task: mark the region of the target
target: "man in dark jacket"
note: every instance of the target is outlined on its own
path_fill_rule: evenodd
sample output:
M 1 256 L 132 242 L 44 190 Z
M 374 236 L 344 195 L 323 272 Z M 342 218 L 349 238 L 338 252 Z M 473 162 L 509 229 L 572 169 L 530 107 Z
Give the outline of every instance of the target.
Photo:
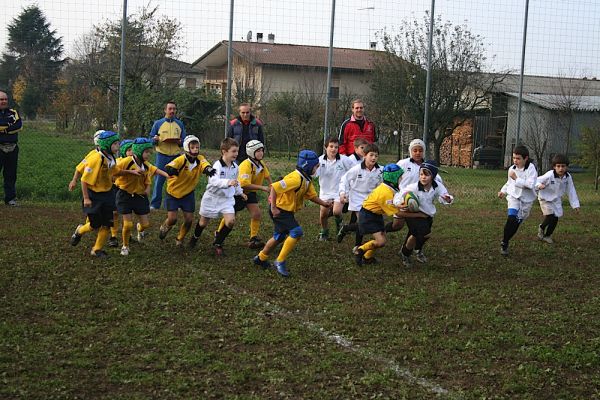
M 242 103 L 239 107 L 239 116 L 230 121 L 227 132 L 227 136 L 236 140 L 239 145 L 239 151 L 237 159 L 238 164 L 247 158 L 246 149 L 246 144 L 251 140 L 257 140 L 264 144 L 263 124 L 260 120 L 251 114 L 251 109 L 250 105 L 246 103 Z
M 369 143 L 373 143 L 377 142 L 377 136 L 375 126 L 373 122 L 367 119 L 364 115 L 364 102 L 360 99 L 356 99 L 351 102 L 352 110 L 352 116 L 344 121 L 341 126 L 338 141 L 339 139 L 339 153 L 348 156 L 352 155 L 354 151 L 354 141 L 358 138 L 364 138 Z
M 22 122 L 16 110 L 8 108 L 8 94 L 0 90 L 0 168 L 3 172 L 4 200 L 5 204 L 12 206 L 17 206 L 16 199 L 16 189 L 17 169 L 18 155 L 19 149 L 17 144 L 18 140 L 18 132 L 22 127 Z

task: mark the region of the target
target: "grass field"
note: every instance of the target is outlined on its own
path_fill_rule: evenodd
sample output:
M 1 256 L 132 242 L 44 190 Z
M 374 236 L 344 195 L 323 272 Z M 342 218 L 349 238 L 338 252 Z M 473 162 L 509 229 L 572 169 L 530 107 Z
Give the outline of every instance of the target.
M 504 171 L 450 169 L 442 176 L 458 201 L 451 207 L 439 207 L 433 229 L 434 237 L 426 246 L 429 264 L 402 268 L 397 252 L 405 231 L 392 235 L 390 245 L 378 253 L 381 265 L 356 268 L 351 255 L 352 237 L 342 243 L 318 242 L 317 206 L 310 204 L 298 215 L 306 234 L 287 262 L 293 276 L 285 281 L 273 271 L 261 271 L 250 263 L 255 252 L 241 246 L 247 237 L 248 217 L 244 212 L 226 244 L 227 257 L 218 261 L 212 256 L 208 231 L 195 251 L 175 248 L 173 231 L 164 243 L 157 238 L 157 227 L 166 214 L 160 210 L 152 215 L 153 230 L 145 244 L 132 243 L 130 257 L 122 257 L 112 248 L 109 260 L 91 260 L 88 254 L 95 235 L 87 235 L 77 247 L 71 247 L 67 239 L 82 218 L 79 194 L 66 191 L 74 166 L 90 147 L 87 141 L 31 129 L 21 135 L 18 193 L 22 206 L 17 208 L 0 207 L 0 399 L 104 398 L 109 399 L 184 398 L 260 399 L 265 398 L 322 398 L 581 399 L 600 398 L 600 278 L 598 271 L 600 232 L 600 196 L 592 190 L 592 178 L 584 173 L 574 177 L 583 207 L 580 214 L 567 210 L 558 226 L 554 245 L 541 244 L 534 235 L 541 214 L 537 205 L 512 242 L 510 258 L 499 257 L 499 244 L 507 204 L 495 197 L 506 176 Z M 273 158 L 269 162 L 275 176 L 285 173 L 291 164 L 284 158 Z M 272 225 L 265 219 L 261 236 L 267 237 Z

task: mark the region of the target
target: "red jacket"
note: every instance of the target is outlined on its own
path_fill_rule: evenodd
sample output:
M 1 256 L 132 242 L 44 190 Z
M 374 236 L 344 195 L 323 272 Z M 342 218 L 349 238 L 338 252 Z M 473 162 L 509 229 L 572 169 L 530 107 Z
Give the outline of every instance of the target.
M 353 115 L 342 123 L 338 139 L 339 141 L 339 154 L 350 155 L 354 153 L 354 141 L 358 138 L 365 138 L 369 143 L 373 143 L 377 141 L 377 138 L 375 126 L 373 122 L 364 117 L 365 122 L 362 130 Z

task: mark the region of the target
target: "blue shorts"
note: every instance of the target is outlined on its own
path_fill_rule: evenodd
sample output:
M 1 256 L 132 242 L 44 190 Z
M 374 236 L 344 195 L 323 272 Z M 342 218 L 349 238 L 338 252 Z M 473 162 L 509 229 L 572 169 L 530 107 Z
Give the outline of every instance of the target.
M 280 214 L 276 217 L 273 216 L 269 206 L 269 214 L 274 223 L 274 231 L 275 235 L 288 235 L 291 230 L 299 226 L 299 224 L 295 218 L 295 216 L 293 212 L 282 210 L 280 208 Z
M 179 208 L 184 212 L 189 212 L 193 213 L 195 210 L 195 195 L 193 191 L 181 198 L 176 198 L 167 193 L 166 196 L 166 205 L 167 211 L 178 211 Z

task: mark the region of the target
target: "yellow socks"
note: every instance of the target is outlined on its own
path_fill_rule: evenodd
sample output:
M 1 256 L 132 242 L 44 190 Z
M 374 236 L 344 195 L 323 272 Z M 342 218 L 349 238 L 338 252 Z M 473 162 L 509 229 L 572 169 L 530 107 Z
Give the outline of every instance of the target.
M 110 229 L 104 226 L 103 226 L 99 228 L 96 241 L 94 246 L 92 250 L 94 253 L 102 249 L 108 240 L 110 231 Z
M 88 219 L 88 221 L 86 223 L 78 228 L 77 232 L 79 235 L 83 235 L 92 231 L 93 231 L 93 229 L 90 224 Z
M 128 247 L 129 247 L 129 243 L 132 229 L 133 229 L 133 221 L 128 221 L 124 220 L 123 223 L 122 234 L 123 246 Z
M 223 217 L 221 220 L 218 228 L 217 231 L 218 233 L 225 225 L 225 221 Z
M 282 248 L 277 258 L 277 262 L 282 262 L 286 260 L 290 253 L 294 248 L 299 240 L 299 238 L 293 238 L 289 236 L 285 239 Z
M 372 240 L 368 242 L 359 247 L 360 249 L 364 251 L 364 255 L 363 255 L 365 259 L 369 259 L 373 257 L 374 251 L 376 249 L 375 242 L 376 241 Z
M 250 238 L 252 238 L 258 236 L 260 225 L 260 219 L 254 220 L 256 219 L 251 219 L 250 222 Z
M 261 261 L 264 261 L 268 260 L 268 254 L 266 254 L 262 251 L 260 251 L 258 255 L 258 256 Z
M 183 223 L 180 228 L 179 232 L 176 239 L 177 241 L 182 242 L 190 228 L 190 226 Z
M 111 238 L 112 237 L 117 237 L 118 233 L 118 227 L 119 223 L 118 218 L 118 213 L 114 212 L 113 215 L 113 224 L 110 229 Z

